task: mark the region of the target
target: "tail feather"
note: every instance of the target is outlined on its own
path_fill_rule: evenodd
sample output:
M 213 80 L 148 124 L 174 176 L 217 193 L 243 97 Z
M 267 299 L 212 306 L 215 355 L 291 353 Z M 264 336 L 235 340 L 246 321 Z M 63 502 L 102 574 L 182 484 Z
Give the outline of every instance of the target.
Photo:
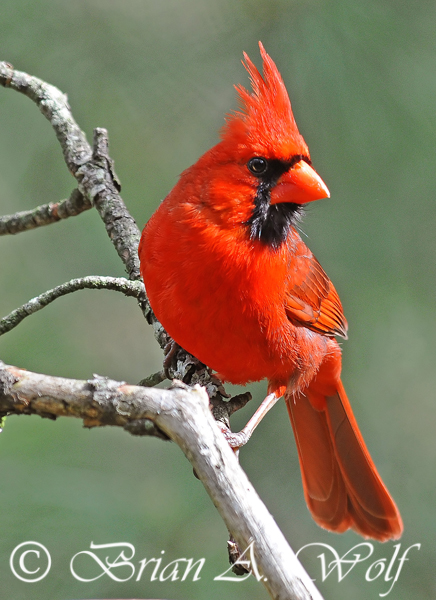
M 397 508 L 382 481 L 370 456 L 356 422 L 342 384 L 338 382 L 336 393 L 321 398 L 318 391 L 313 392 L 310 387 L 302 394 L 295 395 L 290 394 L 286 395 L 286 401 L 296 439 L 306 501 L 315 521 L 324 528 L 341 533 L 351 527 L 363 536 L 383 541 L 400 537 L 402 530 L 402 521 Z

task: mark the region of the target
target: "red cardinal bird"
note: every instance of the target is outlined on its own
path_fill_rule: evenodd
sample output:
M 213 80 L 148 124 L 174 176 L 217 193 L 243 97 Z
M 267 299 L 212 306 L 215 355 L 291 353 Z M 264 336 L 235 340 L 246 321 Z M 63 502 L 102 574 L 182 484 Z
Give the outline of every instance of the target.
M 229 115 L 219 143 L 208 151 L 192 166 L 183 172 L 178 182 L 144 228 L 139 250 L 142 274 L 150 302 L 156 316 L 175 341 L 215 371 L 221 379 L 236 384 L 268 379 L 268 393 L 278 397 L 284 394 L 296 439 L 306 501 L 315 521 L 324 528 L 338 532 L 352 528 L 362 535 L 382 541 L 398 538 L 402 532 L 402 519 L 378 473 L 359 430 L 341 381 L 341 349 L 334 336 L 346 337 L 347 325 L 337 292 L 322 267 L 295 230 L 306 203 L 329 196 L 328 189 L 312 167 L 308 148 L 296 125 L 285 86 L 274 62 L 259 43 L 263 64 L 263 78 L 245 53 L 246 68 L 251 78 L 252 93 L 238 86 L 242 110 Z

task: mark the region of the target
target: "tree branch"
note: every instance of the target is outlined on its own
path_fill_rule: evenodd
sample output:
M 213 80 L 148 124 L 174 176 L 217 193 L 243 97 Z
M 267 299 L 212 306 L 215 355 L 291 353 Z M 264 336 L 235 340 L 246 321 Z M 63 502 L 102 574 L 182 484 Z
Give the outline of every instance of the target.
M 37 312 L 58 298 L 82 289 L 106 289 L 121 292 L 127 296 L 135 297 L 137 299 L 142 301 L 145 296 L 145 289 L 143 283 L 139 281 L 130 281 L 124 278 L 120 278 L 97 276 L 88 276 L 82 278 L 74 279 L 45 292 L 29 301 L 0 320 L 0 336 L 16 327 L 23 319 Z
M 89 210 L 92 206 L 90 202 L 81 193 L 78 189 L 74 189 L 69 198 L 55 203 L 50 203 L 39 206 L 34 209 L 0 217 L 0 235 L 14 234 L 50 224 L 54 223 L 72 216 L 76 216 L 84 211 Z
M 87 201 L 96 207 L 105 224 L 109 236 L 126 268 L 129 278 L 133 280 L 140 279 L 139 264 L 137 249 L 140 237 L 140 232 L 119 194 L 120 185 L 113 171 L 113 163 L 107 153 L 107 135 L 104 129 L 95 129 L 94 153 L 73 117 L 66 96 L 55 87 L 37 78 L 16 70 L 7 62 L 0 62 L 0 84 L 24 94 L 36 103 L 42 113 L 50 122 L 62 147 L 64 158 L 69 170 L 78 181 L 78 188 Z
M 73 416 L 83 419 L 85 426 L 115 425 L 127 428 L 129 424 L 149 419 L 172 440 L 178 444 L 194 468 L 242 552 L 251 545 L 252 553 L 247 556 L 255 575 L 257 571 L 272 598 L 279 600 L 322 600 L 321 596 L 304 570 L 268 511 L 242 470 L 234 454 L 221 434 L 209 410 L 209 400 L 203 388 L 197 386 L 190 388 L 180 383 L 170 390 L 144 388 L 97 377 L 88 381 L 82 381 L 46 376 L 7 366 L 0 362 L 0 413 L 38 414 L 44 417 Z

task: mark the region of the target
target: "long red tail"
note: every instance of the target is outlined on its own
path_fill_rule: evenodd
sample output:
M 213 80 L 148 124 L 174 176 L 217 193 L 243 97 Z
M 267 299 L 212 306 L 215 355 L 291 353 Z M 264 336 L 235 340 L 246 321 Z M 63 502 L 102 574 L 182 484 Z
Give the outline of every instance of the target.
M 353 414 L 342 383 L 338 381 L 335 392 L 330 395 L 320 395 L 319 390 L 311 384 L 304 394 L 294 395 L 286 394 L 286 402 L 296 438 L 306 502 L 314 519 L 321 527 L 337 532 L 342 532 L 351 527 L 364 537 L 383 541 L 400 538 L 403 528 L 402 519 L 394 502 L 382 481 L 370 456 Z

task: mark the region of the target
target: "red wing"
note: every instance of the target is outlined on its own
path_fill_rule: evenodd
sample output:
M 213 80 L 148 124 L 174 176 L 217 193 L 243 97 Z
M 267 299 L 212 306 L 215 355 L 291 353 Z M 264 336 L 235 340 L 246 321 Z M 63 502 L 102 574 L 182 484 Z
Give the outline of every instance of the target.
M 285 312 L 290 321 L 324 335 L 331 337 L 336 335 L 347 338 L 347 324 L 339 297 L 332 283 L 317 260 L 305 246 L 305 253 L 296 256 L 295 265 L 291 265 L 292 275 L 286 298 Z

